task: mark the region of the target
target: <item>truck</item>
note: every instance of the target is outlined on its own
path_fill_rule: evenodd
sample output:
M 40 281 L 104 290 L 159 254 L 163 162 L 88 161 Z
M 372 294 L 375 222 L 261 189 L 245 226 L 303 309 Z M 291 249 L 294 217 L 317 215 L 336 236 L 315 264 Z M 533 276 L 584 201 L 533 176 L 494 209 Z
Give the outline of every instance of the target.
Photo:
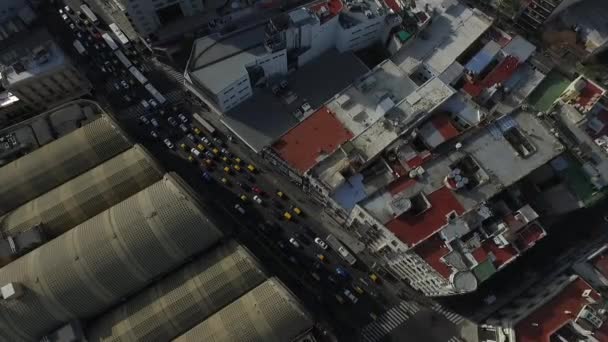
M 127 69 L 132 66 L 132 65 L 129 59 L 125 56 L 123 52 L 119 50 L 115 50 L 114 53 L 118 59 L 124 66 Z
M 85 4 L 84 4 L 80 6 L 80 8 L 82 12 L 88 18 L 91 23 L 96 23 L 98 22 L 98 18 L 96 16 L 89 7 Z
M 119 42 L 121 44 L 126 47 L 130 45 L 130 41 L 115 23 L 111 23 L 110 25 L 109 23 L 109 27 L 112 32 L 114 36 Z
M 86 54 L 86 50 L 82 44 L 79 40 L 74 40 L 73 45 L 74 47 L 80 55 L 84 55 Z
M 200 114 L 196 113 L 194 113 L 193 116 L 194 120 L 198 122 L 208 133 L 212 135 L 215 134 L 216 130 L 212 125 L 200 116 Z
M 114 41 L 111 36 L 107 33 L 103 33 L 102 36 L 102 37 L 106 43 L 111 49 L 113 51 L 117 50 L 118 48 L 117 44 Z
M 159 104 L 162 104 L 166 102 L 166 98 L 159 92 L 156 89 L 156 88 L 149 83 L 144 86 L 148 91 L 156 100 Z
M 331 234 L 329 234 L 326 239 L 327 244 L 333 249 L 337 251 L 340 256 L 347 262 L 351 265 L 355 264 L 357 260 L 356 259 L 346 248 L 342 243 L 340 243 L 338 239 Z

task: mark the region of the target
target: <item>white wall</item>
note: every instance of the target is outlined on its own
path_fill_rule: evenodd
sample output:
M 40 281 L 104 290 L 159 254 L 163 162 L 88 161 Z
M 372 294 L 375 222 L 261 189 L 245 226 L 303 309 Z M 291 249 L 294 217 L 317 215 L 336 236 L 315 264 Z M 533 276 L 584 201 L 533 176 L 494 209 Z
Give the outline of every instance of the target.
M 383 34 L 385 16 L 376 16 L 356 26 L 345 29 L 341 25 L 338 29 L 338 33 L 336 45 L 337 49 L 342 52 L 361 49 L 369 46 L 381 38 L 382 32 Z
M 220 93 L 216 94 L 217 98 L 218 105 L 223 113 L 224 112 L 228 111 L 236 106 L 248 98 L 252 95 L 252 89 L 248 75 L 243 65 L 244 75 L 240 78 L 231 83 L 228 87 L 224 88 Z
M 337 30 L 339 25 L 338 16 L 335 16 L 327 21 L 322 25 L 319 23 L 311 27 L 311 45 L 309 50 L 298 57 L 298 66 L 301 66 L 316 58 L 323 53 L 327 51 L 335 46 Z
M 267 78 L 268 77 L 279 75 L 286 75 L 288 71 L 286 50 L 284 49 L 270 54 L 268 54 L 262 58 L 258 58 L 256 62 L 257 65 L 262 67 Z

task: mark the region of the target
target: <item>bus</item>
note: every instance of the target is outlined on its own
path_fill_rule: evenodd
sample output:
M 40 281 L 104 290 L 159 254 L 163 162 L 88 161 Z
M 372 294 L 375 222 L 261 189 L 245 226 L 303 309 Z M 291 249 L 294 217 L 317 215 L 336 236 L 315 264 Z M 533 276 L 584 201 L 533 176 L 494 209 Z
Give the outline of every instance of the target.
M 90 22 L 95 24 L 98 22 L 98 18 L 96 16 L 86 4 L 84 4 L 80 6 L 80 8 L 81 10 L 89 20 Z
M 216 130 L 213 126 L 204 119 L 197 113 L 195 113 L 194 112 L 193 117 L 204 129 L 208 131 L 208 133 L 212 135 L 215 134 Z
M 339 242 L 337 238 L 336 238 L 331 234 L 329 234 L 326 239 L 327 244 L 333 249 L 338 252 L 339 255 L 346 261 L 351 265 L 354 265 L 357 261 L 355 257 Z
M 129 69 L 130 73 L 143 85 L 145 85 L 148 81 L 146 77 L 134 66 L 131 66 Z
M 129 59 L 125 56 L 123 52 L 119 50 L 117 50 L 113 52 L 119 60 L 124 66 L 126 68 L 128 68 L 132 66 L 132 65 Z
M 82 44 L 79 40 L 74 40 L 73 45 L 74 47 L 80 55 L 84 55 L 86 54 L 86 50 Z
M 115 37 L 119 42 L 121 44 L 126 47 L 130 44 L 129 40 L 126 36 L 115 23 L 112 23 L 108 25 L 112 32 Z
M 164 96 L 156 90 L 156 88 L 149 83 L 144 86 L 152 96 L 156 99 L 159 104 L 162 104 L 166 102 L 166 100 Z
M 106 33 L 103 33 L 102 36 L 106 43 L 113 51 L 118 49 L 118 47 L 110 35 Z

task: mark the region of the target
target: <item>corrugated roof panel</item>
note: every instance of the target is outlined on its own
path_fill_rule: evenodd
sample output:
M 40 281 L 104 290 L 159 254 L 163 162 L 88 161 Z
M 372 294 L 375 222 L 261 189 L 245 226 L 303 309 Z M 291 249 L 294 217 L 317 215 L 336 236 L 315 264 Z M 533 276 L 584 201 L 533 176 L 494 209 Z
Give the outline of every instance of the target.
M 12 235 L 29 229 L 36 224 L 42 223 L 46 234 L 54 238 L 108 208 L 149 186 L 162 178 L 164 172 L 161 166 L 141 146 L 137 145 L 130 149 L 19 207 L 0 218 L 0 231 L 5 234 Z
M 104 115 L 98 119 L 6 165 L 0 169 L 0 214 L 3 214 L 42 194 L 99 164 L 124 151 L 133 145 L 130 141 L 117 126 L 110 117 Z
M 247 250 L 233 241 L 216 248 L 162 280 L 152 287 L 138 294 L 119 306 L 90 323 L 85 330 L 88 341 L 167 341 L 183 333 L 261 283 L 267 278 L 256 258 Z
M 255 341 L 274 342 L 288 342 L 305 333 L 312 328 L 313 323 L 310 316 L 294 296 L 275 278 L 271 278 L 213 315 L 173 341 L 178 342 L 197 342 L 201 341 L 210 342 L 218 341 L 227 342 Z
M 24 295 L 14 300 L 0 301 L 0 340 L 10 341 L 35 340 L 73 319 L 90 317 L 100 313 L 120 301 L 123 297 L 140 289 L 156 278 L 182 264 L 186 258 L 207 249 L 218 241 L 222 234 L 206 217 L 196 199 L 192 197 L 180 178 L 168 174 L 160 181 L 88 220 L 62 235 L 0 269 L 0 285 L 12 282 L 21 283 L 25 289 Z

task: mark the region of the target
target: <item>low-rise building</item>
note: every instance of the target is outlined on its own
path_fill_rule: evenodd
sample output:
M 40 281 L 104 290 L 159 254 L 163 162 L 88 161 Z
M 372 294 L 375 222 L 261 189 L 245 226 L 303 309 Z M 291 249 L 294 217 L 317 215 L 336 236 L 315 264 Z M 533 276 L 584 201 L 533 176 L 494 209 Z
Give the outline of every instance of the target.
M 221 115 L 252 96 L 254 87 L 278 85 L 280 79 L 285 77 L 288 71 L 301 67 L 331 49 L 336 49 L 341 52 L 359 50 L 388 37 L 391 29 L 400 23 L 400 18 L 382 3 L 377 1 L 343 2 L 339 0 L 331 0 L 305 8 L 300 8 L 272 19 L 267 23 L 225 36 L 217 34 L 201 38 L 195 41 L 185 73 L 185 81 L 186 87 Z
M 90 92 L 92 86 L 84 74 L 77 69 L 61 49 L 51 38 L 47 31 L 39 31 L 33 35 L 31 40 L 23 42 L 22 46 L 13 46 L 12 48 L 19 52 L 19 56 L 13 56 L 12 61 L 3 60 L 4 65 L 1 72 L 1 77 L 2 86 L 22 101 L 36 113 L 84 95 Z

